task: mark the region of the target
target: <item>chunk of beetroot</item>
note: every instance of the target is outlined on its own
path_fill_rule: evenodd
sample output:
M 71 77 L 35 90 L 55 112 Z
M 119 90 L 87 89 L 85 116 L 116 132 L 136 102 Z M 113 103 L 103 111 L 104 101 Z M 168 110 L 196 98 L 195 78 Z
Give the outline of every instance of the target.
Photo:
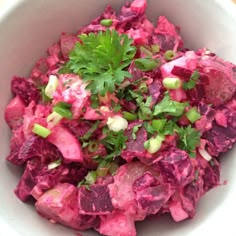
M 147 133 L 145 129 L 141 127 L 136 133 L 136 138 L 135 140 L 132 136 L 132 128 L 130 127 L 126 132 L 126 134 L 124 134 L 128 137 L 128 141 L 126 143 L 126 148 L 122 151 L 121 156 L 124 159 L 129 162 L 133 160 L 136 157 L 143 157 L 143 156 L 145 152 L 144 143 L 147 139 Z
M 89 191 L 86 187 L 82 186 L 79 189 L 78 199 L 79 205 L 79 209 L 80 214 L 91 215 L 103 215 L 110 214 L 112 213 L 114 209 L 111 200 L 108 187 L 105 185 L 97 184 L 91 185 Z
M 40 98 L 40 93 L 39 91 L 32 82 L 28 79 L 23 78 L 19 77 L 13 77 L 13 78 L 11 82 L 11 89 L 14 94 L 19 96 L 26 105 L 27 105 L 32 101 L 38 102 Z
M 156 214 L 170 198 L 173 192 L 169 184 L 161 184 L 161 185 L 150 187 L 144 189 L 136 192 L 136 199 L 140 208 L 144 210 L 148 215 L 151 214 Z
M 38 136 L 32 136 L 28 138 L 27 138 L 22 145 L 19 152 L 19 157 L 18 157 L 22 162 L 26 162 L 26 161 L 35 157 L 36 157 L 40 158 L 41 162 L 45 164 L 47 164 L 54 161 L 62 158 L 62 154 L 61 153 L 56 146 L 44 139 Z
M 214 156 L 218 156 L 220 153 L 225 152 L 231 148 L 232 148 L 232 146 L 236 141 L 236 128 L 230 126 L 224 127 L 217 125 L 216 122 L 213 122 L 212 127 L 213 128 L 203 134 L 203 138 L 207 140 L 207 150 L 210 154 Z
M 77 138 L 66 128 L 62 126 L 56 125 L 52 130 L 52 132 L 47 138 L 48 141 L 53 144 L 59 149 L 62 154 L 64 159 L 69 161 L 78 162 L 83 162 L 83 156 L 81 146 Z
M 216 107 L 226 103 L 227 102 L 232 98 L 236 90 L 236 83 L 234 79 L 233 68 L 234 65 L 221 59 L 217 57 L 213 57 L 203 56 L 199 62 L 198 66 L 200 71 L 206 75 L 208 76 L 208 83 L 205 87 L 205 91 L 207 102 L 211 104 Z
M 19 96 L 17 96 L 13 98 L 7 106 L 5 110 L 4 116 L 6 121 L 8 125 L 11 129 L 14 129 L 22 125 L 23 121 L 23 117 L 25 108 L 25 104 L 24 103 Z
M 153 167 L 158 170 L 161 174 L 165 182 L 173 184 L 175 186 L 183 186 L 189 183 L 194 180 L 194 175 L 193 166 L 190 159 L 188 155 L 185 151 L 172 147 L 157 154 L 156 159 L 153 164 Z
M 146 166 L 143 164 L 139 162 L 132 162 L 123 165 L 118 169 L 114 177 L 114 183 L 108 185 L 110 191 L 110 195 L 112 200 L 112 203 L 115 208 L 120 209 L 126 211 L 128 215 L 129 214 L 133 215 L 135 220 L 143 220 L 147 213 L 137 206 L 136 196 L 133 188 L 134 182 L 142 176 L 143 176 L 145 172 L 150 172 L 155 178 L 159 178 L 157 176 L 157 172 L 153 171 L 151 167 Z
M 15 193 L 20 200 L 24 201 L 28 200 L 31 195 L 31 192 L 33 188 L 36 184 L 36 177 L 38 172 L 39 162 L 38 160 L 33 160 L 35 161 L 29 161 L 27 164 L 23 174 L 15 190 Z
M 7 155 L 7 160 L 13 164 L 16 165 L 22 165 L 24 164 L 24 160 L 20 160 L 19 157 L 19 152 L 21 147 L 25 140 L 25 138 L 23 130 L 23 125 L 12 131 L 12 136 L 10 142 L 10 152 L 8 156 Z

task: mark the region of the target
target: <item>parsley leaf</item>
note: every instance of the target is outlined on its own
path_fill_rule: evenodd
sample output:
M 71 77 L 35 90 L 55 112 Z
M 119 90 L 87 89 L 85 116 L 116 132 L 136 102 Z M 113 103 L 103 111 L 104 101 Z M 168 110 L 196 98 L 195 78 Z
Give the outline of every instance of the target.
M 195 70 L 191 76 L 188 82 L 184 82 L 183 85 L 183 89 L 186 90 L 190 90 L 194 88 L 195 88 L 196 85 L 199 80 L 200 75 L 198 71 L 199 70 Z
M 133 140 L 136 140 L 137 137 L 136 134 L 141 126 L 143 125 L 139 124 L 135 126 L 134 126 L 132 130 L 132 136 Z
M 114 92 L 116 84 L 118 87 L 123 81 L 127 77 L 131 78 L 131 74 L 125 70 L 130 64 L 136 52 L 136 47 L 132 46 L 133 40 L 128 38 L 126 34 L 119 35 L 118 31 L 106 29 L 106 32 L 100 31 L 96 34 L 95 33 L 83 34 L 79 36 L 81 42 L 77 42 L 72 50 L 69 55 L 69 60 L 62 68 L 59 72 L 62 73 L 66 73 L 71 72 L 80 75 L 83 80 L 88 83 L 87 88 L 90 89 L 93 94 L 99 94 L 103 96 L 108 92 Z
M 188 106 L 188 103 L 182 103 L 175 101 L 171 99 L 169 93 L 165 93 L 165 95 L 162 101 L 161 101 L 155 106 L 153 115 L 157 116 L 163 113 L 167 113 L 168 115 L 175 116 L 177 117 L 182 115 L 184 111 L 186 106 Z
M 125 142 L 126 142 L 128 138 L 124 135 L 124 131 L 122 130 L 118 132 L 110 131 L 108 132 L 106 137 L 105 138 L 101 140 L 101 142 L 106 148 L 109 153 L 104 159 L 109 161 L 110 160 L 114 159 L 115 157 L 120 155 L 121 151 L 125 148 L 126 148 Z
M 190 127 L 192 126 L 190 125 L 186 127 L 178 127 L 176 131 L 177 131 L 179 137 L 178 146 L 180 149 L 185 150 L 189 153 L 190 157 L 195 157 L 195 152 L 194 152 L 197 146 L 200 142 L 200 135 L 199 131 L 194 128 Z

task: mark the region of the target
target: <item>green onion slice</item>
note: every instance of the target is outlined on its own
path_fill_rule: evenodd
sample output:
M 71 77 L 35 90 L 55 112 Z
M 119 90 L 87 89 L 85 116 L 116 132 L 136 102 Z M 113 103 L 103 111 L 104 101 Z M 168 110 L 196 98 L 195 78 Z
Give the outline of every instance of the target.
M 192 108 L 185 114 L 188 120 L 192 123 L 194 123 L 201 118 L 201 115 L 200 114 L 194 106 L 193 108 Z
M 100 22 L 101 25 L 107 27 L 111 26 L 113 22 L 113 20 L 111 19 L 102 19 Z
M 175 52 L 171 50 L 167 50 L 164 54 L 164 58 L 168 61 L 172 60 L 172 58 L 173 60 L 176 55 L 176 53 Z
M 167 89 L 177 89 L 181 87 L 181 80 L 179 78 L 175 78 L 168 77 L 164 78 L 162 82 L 164 87 Z
M 51 130 L 48 129 L 44 127 L 43 126 L 36 123 L 35 123 L 33 127 L 32 132 L 44 138 L 45 138 L 49 135 L 51 134 Z

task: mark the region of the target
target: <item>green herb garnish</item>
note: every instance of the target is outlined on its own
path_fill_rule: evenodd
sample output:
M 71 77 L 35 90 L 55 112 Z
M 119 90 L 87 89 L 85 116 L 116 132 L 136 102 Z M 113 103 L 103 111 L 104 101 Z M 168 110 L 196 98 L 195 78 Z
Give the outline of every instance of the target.
M 192 126 L 190 125 L 186 127 L 178 127 L 176 131 L 177 131 L 179 137 L 178 146 L 181 149 L 187 151 L 190 157 L 195 157 L 196 153 L 194 152 L 197 146 L 200 142 L 200 135 L 199 131 L 194 128 L 190 127 Z
M 71 109 L 71 104 L 64 102 L 58 102 L 57 104 L 53 106 L 53 111 L 54 111 L 63 117 L 67 118 L 68 119 L 72 119 L 73 115 L 70 109 Z
M 126 77 L 131 77 L 130 73 L 125 70 L 130 64 L 136 52 L 136 48 L 132 46 L 133 40 L 128 38 L 126 34 L 119 35 L 118 31 L 107 29 L 106 33 L 101 31 L 96 34 L 95 33 L 83 34 L 79 36 L 81 42 L 77 42 L 72 50 L 69 55 L 69 60 L 62 68 L 59 72 L 62 73 L 74 73 L 80 75 L 83 80 L 88 83 L 87 88 L 94 94 L 99 94 L 103 96 L 109 91 L 111 93 L 115 91 L 116 87 L 120 85 Z
M 188 103 L 182 103 L 175 101 L 171 99 L 169 93 L 165 93 L 165 95 L 162 101 L 160 102 L 155 106 L 153 115 L 157 116 L 163 113 L 165 113 L 172 116 L 177 116 L 175 117 L 181 116 L 184 112 L 185 109 L 188 105 Z
M 108 154 L 104 159 L 108 161 L 111 160 L 115 159 L 115 157 L 120 155 L 121 151 L 125 148 L 126 148 L 125 142 L 126 142 L 128 138 L 124 135 L 124 131 L 122 130 L 118 132 L 113 131 L 109 131 L 104 139 L 101 140 L 101 142 L 106 148 L 108 152 Z
M 188 82 L 184 82 L 183 85 L 183 89 L 186 90 L 190 90 L 194 88 L 195 88 L 196 85 L 199 81 L 200 75 L 198 71 L 199 70 L 195 70 L 191 76 Z

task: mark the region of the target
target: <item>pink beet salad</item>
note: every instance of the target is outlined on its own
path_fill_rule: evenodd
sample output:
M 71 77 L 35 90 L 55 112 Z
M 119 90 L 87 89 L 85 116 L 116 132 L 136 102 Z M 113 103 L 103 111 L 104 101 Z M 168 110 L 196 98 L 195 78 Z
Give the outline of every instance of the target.
M 47 56 L 38 60 L 27 78 L 16 76 L 11 79 L 11 90 L 14 96 L 7 106 L 5 112 L 5 119 L 12 131 L 8 161 L 23 168 L 23 173 L 15 190 L 16 196 L 23 201 L 34 200 L 36 209 L 39 214 L 52 222 L 62 224 L 77 230 L 94 229 L 103 235 L 114 236 L 136 236 L 135 222 L 156 215 L 170 214 L 174 221 L 178 222 L 194 217 L 198 202 L 205 193 L 220 184 L 220 167 L 219 158 L 232 147 L 236 140 L 236 66 L 220 58 L 205 48 L 195 51 L 185 48 L 178 28 L 164 16 L 159 16 L 156 25 L 149 21 L 145 14 L 146 0 L 135 0 L 131 3 L 124 5 L 117 14 L 109 5 L 101 15 L 79 30 L 76 34 L 62 33 L 58 42 L 48 48 Z

